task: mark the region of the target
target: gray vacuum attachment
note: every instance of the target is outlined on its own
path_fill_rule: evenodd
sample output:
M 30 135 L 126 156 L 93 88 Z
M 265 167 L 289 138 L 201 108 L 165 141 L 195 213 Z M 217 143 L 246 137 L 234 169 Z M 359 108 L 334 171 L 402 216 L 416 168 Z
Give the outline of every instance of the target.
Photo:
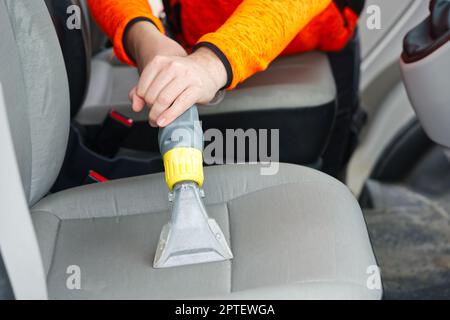
M 159 134 L 158 136 L 160 152 L 163 155 L 170 150 L 181 147 L 190 148 L 194 148 L 203 151 L 203 133 L 199 119 L 198 110 L 196 106 L 194 105 L 169 125 L 159 130 Z
M 154 264 L 154 268 L 163 268 L 194 264 L 227 260 L 232 258 L 233 256 L 223 233 L 215 220 L 208 217 L 206 210 L 201 200 L 202 192 L 195 183 L 182 183 L 175 186 L 170 198 L 173 204 L 170 222 L 163 228 L 155 257 Z
M 172 204 L 170 221 L 163 227 L 154 260 L 153 268 L 164 268 L 195 264 L 228 260 L 234 258 L 222 231 L 214 219 L 209 218 L 202 200 L 204 193 L 197 183 L 190 181 L 181 181 L 175 185 L 169 194 L 169 200 Z M 197 108 L 195 105 L 166 128 L 160 129 L 159 138 L 160 150 L 163 155 L 174 148 L 192 148 L 203 151 L 203 133 L 200 125 Z

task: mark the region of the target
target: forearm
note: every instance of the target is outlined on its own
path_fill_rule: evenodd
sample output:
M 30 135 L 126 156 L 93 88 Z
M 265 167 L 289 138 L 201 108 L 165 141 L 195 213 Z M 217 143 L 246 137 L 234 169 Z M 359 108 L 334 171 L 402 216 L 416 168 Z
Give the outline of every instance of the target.
M 180 45 L 160 32 L 153 24 L 143 21 L 135 24 L 128 30 L 125 41 L 126 49 L 130 56 L 136 63 L 140 71 L 154 59 L 157 55 L 178 56 L 185 56 L 186 52 Z
M 147 0 L 125 0 L 121 1 L 115 0 L 88 0 L 89 7 L 94 18 L 99 26 L 111 40 L 113 43 L 116 56 L 121 60 L 129 64 L 133 64 L 133 60 L 128 55 L 126 50 L 124 38 L 128 34 L 130 26 L 141 23 L 136 21 L 146 20 L 148 24 L 153 24 L 155 29 L 160 31 L 162 33 L 164 32 L 162 24 L 160 20 L 154 16 Z
M 303 28 L 330 5 L 331 0 L 274 0 L 270 1 L 260 0 L 244 0 L 222 27 L 215 32 L 203 36 L 199 41 L 200 46 L 206 43 L 212 44 L 220 50 L 226 58 L 225 65 L 229 63 L 229 69 L 232 79 L 228 79 L 231 89 L 256 72 L 264 70 L 288 45 Z
M 187 55 L 186 51 L 175 41 L 160 33 L 156 27 L 147 22 L 139 22 L 132 26 L 127 33 L 126 46 L 130 56 L 136 63 L 140 71 L 141 71 L 148 65 L 158 56 L 178 56 L 182 57 Z M 224 64 L 213 52 L 206 48 L 200 48 L 189 56 L 189 58 L 202 65 L 208 72 L 214 82 L 214 86 L 219 89 L 226 85 L 227 75 Z

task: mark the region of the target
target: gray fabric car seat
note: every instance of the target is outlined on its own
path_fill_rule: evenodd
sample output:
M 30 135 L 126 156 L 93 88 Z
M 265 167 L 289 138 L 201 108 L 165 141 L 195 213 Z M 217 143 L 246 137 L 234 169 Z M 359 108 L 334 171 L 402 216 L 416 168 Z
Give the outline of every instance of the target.
M 21 177 L 18 181 L 1 181 L 2 199 L 16 200 L 21 193 L 8 194 L 7 185 L 22 184 L 39 244 L 49 297 L 53 299 L 158 298 L 269 298 L 276 299 L 319 298 L 379 299 L 382 291 L 366 285 L 369 278 L 367 270 L 376 264 L 360 208 L 348 189 L 338 181 L 314 170 L 298 166 L 280 164 L 278 174 L 270 176 L 261 175 L 261 165 L 219 166 L 207 169 L 205 186 L 207 208 L 224 230 L 236 257 L 231 261 L 160 270 L 152 269 L 151 264 L 161 226 L 168 220 L 167 189 L 160 174 L 132 178 L 81 187 L 46 196 L 57 174 L 63 158 L 69 128 L 69 90 L 62 57 L 55 32 L 43 1 L 17 0 L 0 0 L 0 81 L 4 94 L 4 102 L 15 154 L 4 154 L 3 159 L 16 159 Z M 3 227 L 13 232 L 17 228 L 15 211 L 0 211 Z M 79 290 L 66 285 L 74 266 L 79 268 L 81 284 Z M 9 145 L 8 135 L 0 135 L 1 145 Z M 7 204 L 19 211 L 19 206 L 14 202 Z M 0 116 L 4 117 L 3 101 L 0 105 Z M 16 234 L 21 239 L 28 234 Z M 33 288 L 22 288 L 33 293 Z
M 228 298 L 239 297 L 252 298 L 315 299 L 378 298 L 381 292 L 366 288 L 367 268 L 375 263 L 361 211 L 350 192 L 339 182 L 314 170 L 294 165 L 281 165 L 278 174 L 271 176 L 261 176 L 259 165 L 232 165 L 207 168 L 205 186 L 207 210 L 223 229 L 235 257 L 232 261 L 160 270 L 152 269 L 151 264 L 161 228 L 169 219 L 166 185 L 161 174 L 138 177 L 73 189 L 49 196 L 31 209 L 41 244 L 51 298 L 78 299 L 128 298 L 139 299 L 204 298 Z M 78 265 L 83 276 L 81 290 L 67 290 L 67 268 L 71 265 Z

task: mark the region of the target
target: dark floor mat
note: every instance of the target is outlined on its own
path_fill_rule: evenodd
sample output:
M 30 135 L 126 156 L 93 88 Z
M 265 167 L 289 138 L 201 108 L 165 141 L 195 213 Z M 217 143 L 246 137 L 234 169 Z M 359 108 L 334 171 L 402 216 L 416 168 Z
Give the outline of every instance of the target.
M 450 299 L 450 215 L 447 210 L 450 206 L 431 199 L 411 190 L 406 186 L 384 185 L 373 181 L 368 183 L 375 209 L 365 210 L 365 215 L 374 250 L 382 272 L 385 299 Z

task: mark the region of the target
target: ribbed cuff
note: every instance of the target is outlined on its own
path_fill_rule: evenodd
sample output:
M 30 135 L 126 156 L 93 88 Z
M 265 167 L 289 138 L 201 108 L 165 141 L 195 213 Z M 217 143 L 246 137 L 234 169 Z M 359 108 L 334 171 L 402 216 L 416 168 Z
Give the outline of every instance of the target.
M 224 53 L 215 45 L 213 43 L 207 42 L 200 42 L 195 45 L 193 49 L 194 51 L 201 47 L 205 47 L 211 50 L 220 59 L 224 66 L 226 70 L 227 74 L 227 80 L 226 84 L 221 90 L 228 88 L 232 84 L 233 80 L 233 73 L 231 65 L 228 59 Z
M 123 33 L 122 40 L 122 45 L 124 49 L 124 51 L 130 61 L 131 61 L 135 64 L 136 63 L 129 51 L 126 44 L 127 42 L 127 37 L 128 33 L 132 26 L 139 22 L 144 21 L 146 21 L 152 23 L 157 29 L 161 31 L 159 27 L 154 21 L 147 17 L 137 17 L 128 22 L 128 23 L 125 28 Z

